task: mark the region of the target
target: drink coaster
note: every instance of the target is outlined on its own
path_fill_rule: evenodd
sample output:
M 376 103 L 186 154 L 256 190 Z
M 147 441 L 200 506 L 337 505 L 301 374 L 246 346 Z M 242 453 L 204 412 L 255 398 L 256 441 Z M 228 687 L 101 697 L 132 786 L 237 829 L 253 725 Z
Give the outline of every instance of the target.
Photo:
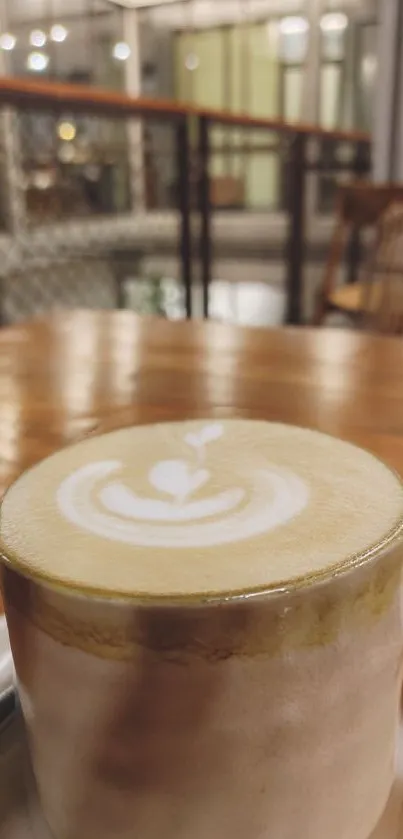
M 27 753 L 22 721 L 17 711 L 0 729 L 0 839 L 52 839 L 51 834 L 42 816 L 27 758 Z M 375 830 L 368 839 L 402 839 L 403 835 L 403 725 L 399 734 L 396 780 L 384 814 Z

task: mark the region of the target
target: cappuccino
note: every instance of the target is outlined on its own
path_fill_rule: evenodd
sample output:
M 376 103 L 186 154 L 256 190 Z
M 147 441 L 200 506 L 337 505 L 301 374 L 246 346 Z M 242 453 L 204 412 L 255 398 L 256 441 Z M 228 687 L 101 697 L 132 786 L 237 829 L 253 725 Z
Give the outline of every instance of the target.
M 128 429 L 89 439 L 52 456 L 20 478 L 3 500 L 1 523 L 5 607 L 34 774 L 44 815 L 55 839 L 157 839 L 300 839 L 368 839 L 382 815 L 393 783 L 402 676 L 402 622 L 401 589 L 403 493 L 398 477 L 368 452 L 316 432 L 264 422 L 203 420 Z
M 10 562 L 31 576 L 83 591 L 146 598 L 225 596 L 243 592 L 268 590 L 326 574 L 362 558 L 380 546 L 396 528 L 403 514 L 403 496 L 399 479 L 372 455 L 354 446 L 313 431 L 256 421 L 231 420 L 185 422 L 124 429 L 85 441 L 57 453 L 26 473 L 8 492 L 3 503 L 1 533 L 4 552 Z

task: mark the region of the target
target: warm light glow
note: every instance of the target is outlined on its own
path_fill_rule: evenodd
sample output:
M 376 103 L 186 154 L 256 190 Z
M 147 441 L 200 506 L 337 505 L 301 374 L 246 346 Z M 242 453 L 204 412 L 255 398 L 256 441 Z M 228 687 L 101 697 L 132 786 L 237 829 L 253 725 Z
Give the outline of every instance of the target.
M 130 56 L 131 52 L 129 45 L 125 42 L 117 42 L 114 46 L 113 50 L 113 54 L 114 58 L 123 61 L 127 60 Z
M 75 155 L 75 150 L 74 145 L 72 145 L 68 142 L 63 142 L 60 147 L 58 153 L 58 158 L 62 163 L 67 164 L 73 162 Z
M 321 18 L 320 25 L 322 32 L 327 33 L 342 32 L 347 28 L 348 24 L 348 20 L 347 15 L 341 12 L 339 13 L 330 13 L 325 15 Z
M 279 27 L 281 34 L 286 35 L 291 35 L 305 33 L 309 30 L 309 23 L 305 18 L 297 16 L 284 17 L 280 22 Z
M 47 67 L 49 63 L 49 56 L 43 53 L 36 52 L 32 52 L 28 55 L 27 62 L 27 66 L 29 70 L 36 72 L 40 72 L 44 71 Z
M 39 29 L 36 30 L 32 30 L 30 34 L 30 41 L 31 45 L 39 48 L 45 46 L 47 39 L 46 33 Z
M 9 51 L 13 50 L 16 44 L 16 38 L 13 34 L 9 33 L 2 33 L 0 36 L 0 48 L 4 50 Z
M 73 122 L 66 121 L 62 121 L 64 122 L 59 123 L 57 130 L 58 135 L 60 139 L 64 141 L 69 142 L 75 139 L 76 135 L 76 127 Z
M 54 24 L 51 28 L 50 32 L 50 36 L 51 40 L 57 43 L 61 43 L 65 41 L 68 35 L 68 31 L 64 25 L 58 24 Z
M 53 182 L 53 177 L 51 173 L 44 171 L 39 171 L 33 174 L 32 180 L 33 186 L 37 189 L 43 191 L 48 189 L 52 186 Z

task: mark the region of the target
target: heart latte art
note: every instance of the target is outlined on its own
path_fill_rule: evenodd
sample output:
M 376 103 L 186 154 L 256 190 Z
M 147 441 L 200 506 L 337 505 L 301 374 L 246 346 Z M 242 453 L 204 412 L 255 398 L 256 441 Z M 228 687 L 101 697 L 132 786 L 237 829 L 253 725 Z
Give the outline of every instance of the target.
M 203 425 L 198 434 L 190 433 L 184 438 L 194 455 L 187 460 L 165 460 L 153 464 L 148 473 L 149 490 L 154 494 L 142 495 L 127 486 L 118 477 L 124 465 L 118 461 L 102 461 L 86 465 L 75 471 L 64 480 L 57 493 L 59 507 L 64 516 L 74 524 L 105 538 L 145 546 L 172 547 L 186 547 L 211 546 L 239 541 L 265 532 L 286 522 L 300 512 L 307 504 L 309 493 L 307 484 L 290 471 L 272 466 L 264 466 L 247 470 L 234 464 L 234 487 L 218 492 L 209 491 L 213 476 L 214 460 L 209 470 L 205 466 L 207 444 L 219 439 L 225 433 L 222 424 Z

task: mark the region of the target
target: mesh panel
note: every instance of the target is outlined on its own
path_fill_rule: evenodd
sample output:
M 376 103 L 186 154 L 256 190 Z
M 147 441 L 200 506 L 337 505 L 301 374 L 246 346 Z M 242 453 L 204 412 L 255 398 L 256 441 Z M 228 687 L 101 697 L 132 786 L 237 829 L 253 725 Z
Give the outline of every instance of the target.
M 176 125 L 127 118 L 123 119 L 100 118 L 84 114 L 3 109 L 0 113 L 0 316 L 3 323 L 9 323 L 60 307 L 114 308 L 123 306 L 172 316 L 172 293 L 167 289 L 172 281 L 178 286 L 180 275 L 179 261 L 171 258 L 169 274 L 165 273 L 164 255 L 175 250 L 179 231 L 177 208 Z M 182 316 L 182 297 L 179 292 L 174 316 Z
M 3 322 L 10 323 L 32 317 L 53 309 L 63 307 L 86 308 L 112 308 L 116 306 L 117 298 L 116 276 L 111 262 L 89 257 L 66 260 L 54 260 L 47 263 L 27 263 L 20 272 L 11 272 L 3 278 L 1 287 Z

